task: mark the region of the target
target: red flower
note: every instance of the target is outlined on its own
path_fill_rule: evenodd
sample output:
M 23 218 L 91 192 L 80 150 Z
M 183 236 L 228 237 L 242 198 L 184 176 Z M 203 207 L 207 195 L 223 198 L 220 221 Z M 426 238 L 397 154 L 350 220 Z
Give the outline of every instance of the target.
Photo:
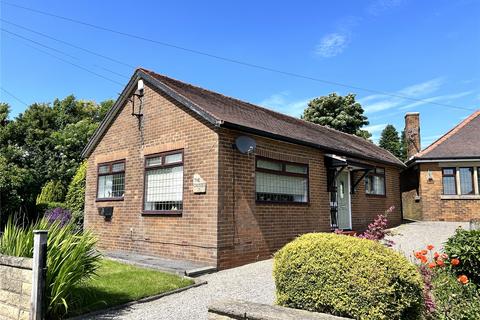
M 432 262 L 428 264 L 428 267 L 432 269 L 436 267 L 436 263 L 434 262 Z
M 420 258 L 421 262 L 425 264 L 427 263 L 427 258 L 423 255 L 421 255 Z
M 439 258 L 440 254 L 437 252 L 434 253 L 434 258 L 437 259 Z
M 468 277 L 465 275 L 460 275 L 457 279 L 459 282 L 463 284 L 467 284 L 469 281 Z
M 418 259 L 420 259 L 422 255 L 421 252 L 418 251 L 414 253 L 414 256 Z
M 441 259 L 439 259 L 435 262 L 439 265 L 437 266 L 443 267 L 445 265 L 443 260 Z
M 444 253 L 441 254 L 442 259 L 446 260 L 447 258 L 448 260 L 448 255 Z
M 428 251 L 424 249 L 424 250 L 421 251 L 422 256 L 423 255 L 425 255 L 429 252 Z
M 456 258 L 455 258 L 451 260 L 451 265 L 456 266 L 460 264 L 460 260 Z
M 433 250 L 434 246 L 430 244 L 430 245 L 427 246 L 428 251 L 429 250 Z

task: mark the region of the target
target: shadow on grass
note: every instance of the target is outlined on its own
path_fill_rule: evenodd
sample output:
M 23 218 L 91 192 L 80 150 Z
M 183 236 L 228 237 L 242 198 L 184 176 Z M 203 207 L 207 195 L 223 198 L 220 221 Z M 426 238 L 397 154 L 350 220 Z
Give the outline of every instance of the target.
M 135 300 L 130 295 L 119 292 L 114 292 L 95 287 L 76 287 L 72 293 L 72 306 L 68 313 L 68 317 L 72 317 L 91 312 L 109 308 L 116 306 Z

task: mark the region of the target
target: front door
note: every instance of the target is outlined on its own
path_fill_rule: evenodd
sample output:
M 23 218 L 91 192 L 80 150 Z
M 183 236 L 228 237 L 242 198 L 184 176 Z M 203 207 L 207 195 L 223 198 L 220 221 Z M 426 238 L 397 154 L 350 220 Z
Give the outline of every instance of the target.
M 338 229 L 351 229 L 350 191 L 349 193 L 350 187 L 349 174 L 345 170 L 338 175 L 337 180 L 337 202 L 338 210 L 337 217 Z

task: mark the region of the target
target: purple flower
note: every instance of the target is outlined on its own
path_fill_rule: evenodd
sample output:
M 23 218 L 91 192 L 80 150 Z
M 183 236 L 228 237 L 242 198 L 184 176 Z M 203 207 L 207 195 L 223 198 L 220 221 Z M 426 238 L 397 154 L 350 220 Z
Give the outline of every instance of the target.
M 69 223 L 72 217 L 71 213 L 68 209 L 60 208 L 62 207 L 58 207 L 53 209 L 48 210 L 45 214 L 45 217 L 49 223 L 59 222 L 60 226 L 64 226 Z

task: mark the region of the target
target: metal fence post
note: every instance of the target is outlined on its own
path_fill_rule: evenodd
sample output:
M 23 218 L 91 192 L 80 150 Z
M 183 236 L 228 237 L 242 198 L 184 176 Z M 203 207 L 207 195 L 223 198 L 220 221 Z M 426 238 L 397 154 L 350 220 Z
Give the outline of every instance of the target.
M 33 264 L 33 269 L 31 303 L 31 307 L 30 320 L 42 320 L 45 312 L 45 291 L 46 269 L 47 247 L 47 235 L 48 231 L 44 230 L 34 230 L 34 241 Z

